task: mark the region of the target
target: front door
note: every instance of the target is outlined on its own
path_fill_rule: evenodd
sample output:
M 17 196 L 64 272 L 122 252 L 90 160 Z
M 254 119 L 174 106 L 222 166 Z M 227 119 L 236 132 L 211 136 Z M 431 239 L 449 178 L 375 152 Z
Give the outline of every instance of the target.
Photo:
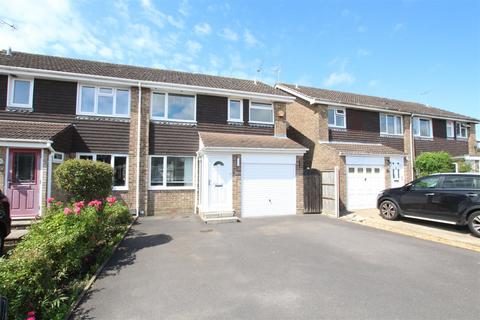
M 231 170 L 231 158 L 219 156 L 220 157 L 213 157 L 209 159 L 209 206 L 211 210 L 218 210 L 223 209 L 229 207 L 228 185 L 230 180 Z
M 7 196 L 10 202 L 12 217 L 32 217 L 39 214 L 40 181 L 40 150 L 28 149 L 10 149 L 9 156 L 9 166 L 7 182 Z
M 391 188 L 398 188 L 403 186 L 404 184 L 404 161 L 403 157 L 390 157 L 390 166 L 391 184 Z

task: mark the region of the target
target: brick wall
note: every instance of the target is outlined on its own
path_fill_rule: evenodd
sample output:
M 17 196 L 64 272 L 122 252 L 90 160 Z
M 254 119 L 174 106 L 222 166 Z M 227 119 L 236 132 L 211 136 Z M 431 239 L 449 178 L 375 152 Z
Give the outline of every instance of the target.
M 476 147 L 475 149 L 476 143 L 476 124 L 474 123 L 470 123 L 471 126 L 468 131 L 469 131 L 468 140 L 468 154 L 471 155 L 476 155 Z
M 409 116 L 403 116 L 404 148 L 403 152 L 407 155 L 407 159 L 404 159 L 404 179 L 405 183 L 407 183 L 413 180 L 412 173 L 412 164 L 411 145 L 412 141 L 411 140 L 411 117 Z
M 235 215 L 241 217 L 241 174 L 242 160 L 240 154 L 233 154 L 232 157 L 232 194 L 232 198 L 233 210 L 235 211 Z M 237 166 L 237 159 L 239 159 L 239 166 Z
M 165 215 L 186 214 L 190 214 L 194 213 L 195 209 L 195 190 L 149 190 L 148 193 L 148 215 Z
M 274 103 L 274 115 L 275 119 L 274 123 L 274 135 L 280 137 L 285 137 L 287 136 L 287 132 L 286 111 L 286 104 L 284 103 Z

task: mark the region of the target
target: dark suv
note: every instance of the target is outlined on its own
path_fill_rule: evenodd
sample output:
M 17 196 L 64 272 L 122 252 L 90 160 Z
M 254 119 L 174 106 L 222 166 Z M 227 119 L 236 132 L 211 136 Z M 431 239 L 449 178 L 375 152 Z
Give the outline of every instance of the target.
M 7 198 L 0 189 L 0 256 L 2 255 L 3 251 L 4 241 L 10 232 L 11 226 L 10 210 L 10 206 Z
M 401 216 L 458 225 L 468 225 L 473 235 L 480 237 L 480 174 L 473 174 L 436 174 L 420 178 L 399 188 L 395 188 L 384 190 L 378 195 L 377 206 L 383 219 L 394 220 Z

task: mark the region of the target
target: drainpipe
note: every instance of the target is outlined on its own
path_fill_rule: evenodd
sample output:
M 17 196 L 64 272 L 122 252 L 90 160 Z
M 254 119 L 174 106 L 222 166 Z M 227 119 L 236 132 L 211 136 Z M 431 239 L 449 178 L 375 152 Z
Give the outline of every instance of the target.
M 411 141 L 410 145 L 411 163 L 411 176 L 412 182 L 414 179 L 414 171 L 415 155 L 414 151 L 415 149 L 414 145 L 414 141 L 413 124 L 414 114 L 411 114 L 410 127 L 410 137 Z
M 52 171 L 53 165 L 52 165 L 54 153 L 55 151 L 51 145 L 52 143 L 52 141 L 48 141 L 47 144 L 47 148 L 50 152 L 48 159 L 48 166 L 47 171 L 48 169 L 48 175 L 47 180 L 48 178 L 47 189 L 47 198 L 50 198 L 51 196 L 52 175 Z
M 140 160 L 141 132 L 141 91 L 142 87 L 141 86 L 141 82 L 139 82 L 138 85 L 138 92 L 137 119 L 137 139 L 136 172 L 136 203 L 135 208 L 136 206 L 136 212 L 135 216 L 137 217 L 139 216 L 140 202 L 139 195 L 140 197 Z

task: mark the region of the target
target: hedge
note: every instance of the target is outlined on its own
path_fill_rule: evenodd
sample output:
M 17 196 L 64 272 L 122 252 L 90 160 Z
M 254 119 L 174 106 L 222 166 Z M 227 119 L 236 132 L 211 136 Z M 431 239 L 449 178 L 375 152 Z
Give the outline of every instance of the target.
M 132 218 L 127 207 L 112 196 L 107 201 L 95 200 L 88 203 L 81 201 L 66 206 L 62 203 L 49 198 L 47 211 L 42 220 L 33 224 L 24 239 L 4 258 L 0 258 L 0 293 L 8 298 L 9 304 L 9 318 L 14 319 L 62 319 L 87 281 L 111 252 L 116 243 L 120 241 Z

